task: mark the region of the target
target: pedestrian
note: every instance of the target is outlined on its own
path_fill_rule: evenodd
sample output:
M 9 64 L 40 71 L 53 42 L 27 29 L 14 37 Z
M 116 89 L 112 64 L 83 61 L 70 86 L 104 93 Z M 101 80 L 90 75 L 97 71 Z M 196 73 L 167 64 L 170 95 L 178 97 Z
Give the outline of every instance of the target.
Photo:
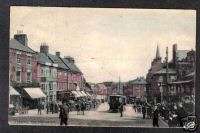
M 80 101 L 77 101 L 76 106 L 77 116 L 79 114 L 80 108 Z
M 38 115 L 41 115 L 42 105 L 40 101 L 38 103 L 38 108 L 37 106 L 38 110 Z
M 137 107 L 135 102 L 133 107 L 134 107 L 135 114 L 137 111 Z
M 54 107 L 52 106 L 54 106 L 52 102 L 50 104 L 50 112 L 53 114 L 54 113 L 53 110 Z
M 146 112 L 146 108 L 144 104 L 142 107 L 142 109 L 143 119 L 145 119 Z
M 153 127 L 159 127 L 158 121 L 159 117 L 159 113 L 158 108 L 156 105 L 153 113 Z
M 177 113 L 176 111 L 178 122 L 179 120 L 179 126 L 182 127 L 184 126 L 183 118 L 187 117 L 188 114 L 187 113 L 184 109 L 182 104 L 180 103 L 177 109 Z
M 86 105 L 84 101 L 82 99 L 81 104 L 81 109 L 83 116 L 84 114 L 84 112 L 86 108 Z
M 120 102 L 119 108 L 120 116 L 121 117 L 123 117 L 123 111 L 124 109 L 123 102 Z
M 59 115 L 60 123 L 61 127 L 63 124 L 68 125 L 69 111 L 69 107 L 66 105 L 60 105 L 60 114 Z

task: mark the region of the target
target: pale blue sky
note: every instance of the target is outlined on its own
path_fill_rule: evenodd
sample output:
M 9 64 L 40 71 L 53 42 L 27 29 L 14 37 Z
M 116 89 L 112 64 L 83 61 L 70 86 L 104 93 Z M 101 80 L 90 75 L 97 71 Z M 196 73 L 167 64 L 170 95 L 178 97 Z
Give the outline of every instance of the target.
M 120 74 L 121 81 L 125 81 L 136 78 L 138 76 L 145 76 L 150 66 L 151 61 L 155 56 L 156 46 L 159 45 L 161 55 L 164 60 L 165 53 L 165 49 L 168 45 L 171 58 L 171 49 L 173 44 L 177 43 L 179 49 L 194 49 L 196 41 L 196 15 L 195 11 L 189 10 L 177 10 L 127 9 L 84 8 L 63 8 L 31 7 L 11 7 L 11 37 L 19 30 L 23 30 L 24 33 L 27 33 L 30 47 L 37 51 L 39 50 L 40 43 L 45 42 L 50 46 L 50 51 L 53 55 L 57 51 L 61 51 L 61 56 L 69 55 L 74 57 L 76 59 L 76 63 L 82 71 L 89 82 L 99 82 L 108 80 L 117 81 Z

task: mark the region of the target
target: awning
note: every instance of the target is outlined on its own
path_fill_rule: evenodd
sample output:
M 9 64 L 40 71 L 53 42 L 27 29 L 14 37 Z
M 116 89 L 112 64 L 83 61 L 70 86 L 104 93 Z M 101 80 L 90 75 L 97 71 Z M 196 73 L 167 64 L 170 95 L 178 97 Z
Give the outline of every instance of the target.
M 47 97 L 46 96 L 42 91 L 40 88 L 24 88 L 24 89 L 32 99 L 43 98 Z
M 21 96 L 20 95 L 12 86 L 9 86 L 9 95 Z
M 81 96 L 79 97 L 84 97 L 83 93 L 80 92 L 82 91 L 75 91 Z
M 84 92 L 90 97 L 92 97 L 88 92 Z
M 73 93 L 75 97 L 81 97 L 81 95 L 76 91 L 72 91 L 72 95 Z
M 84 95 L 83 96 L 87 97 L 88 95 L 83 91 L 80 92 Z
M 180 81 L 172 82 L 172 84 L 180 84 L 193 82 L 193 80 L 188 80 L 186 81 Z

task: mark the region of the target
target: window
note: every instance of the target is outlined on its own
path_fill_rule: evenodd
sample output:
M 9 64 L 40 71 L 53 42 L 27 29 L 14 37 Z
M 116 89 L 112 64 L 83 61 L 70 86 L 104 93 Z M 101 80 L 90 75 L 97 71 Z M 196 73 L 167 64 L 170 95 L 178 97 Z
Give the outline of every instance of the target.
M 17 63 L 20 64 L 21 62 L 20 54 L 17 54 Z
M 27 82 L 31 82 L 31 72 L 27 72 Z
M 21 80 L 21 73 L 22 72 L 18 71 L 16 73 L 16 81 L 20 82 Z
M 28 57 L 27 62 L 28 65 L 31 65 L 31 57 Z
M 44 71 L 41 67 L 41 76 L 44 76 Z
M 42 84 L 41 87 L 44 93 L 45 92 L 46 92 L 45 88 L 45 84 Z
M 49 90 L 52 90 L 53 88 L 51 83 L 49 83 Z
M 52 101 L 53 97 L 53 95 L 50 95 L 49 97 L 49 101 Z

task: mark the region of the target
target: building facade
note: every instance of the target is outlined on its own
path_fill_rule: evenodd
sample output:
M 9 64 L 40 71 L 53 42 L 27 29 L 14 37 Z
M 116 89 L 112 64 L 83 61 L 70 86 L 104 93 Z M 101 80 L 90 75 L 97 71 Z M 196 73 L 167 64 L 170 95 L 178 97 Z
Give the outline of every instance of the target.
M 150 103 L 151 100 L 151 102 L 156 100 L 155 98 L 159 97 L 160 95 L 159 82 L 159 77 L 155 75 L 156 72 L 161 70 L 163 65 L 160 54 L 159 49 L 159 48 L 157 45 L 156 56 L 151 63 L 151 67 L 148 72 L 146 78 L 146 83 L 147 81 L 146 87 L 147 99 Z
M 126 85 L 124 89 L 124 95 L 128 98 L 136 98 L 140 100 L 142 100 L 146 99 L 146 81 L 144 77 L 140 77 L 136 79 L 128 82 L 127 84 L 126 82 Z
M 58 64 L 57 64 L 50 60 L 48 56 L 49 52 L 49 49 L 47 45 L 41 45 L 40 48 L 40 52 L 38 54 L 38 75 L 37 77 L 41 87 L 43 91 L 47 96 L 45 100 L 46 103 L 56 101 L 57 82 L 57 72 Z
M 35 82 L 37 82 L 37 55 L 35 51 L 34 51 L 29 47 L 28 46 L 28 40 L 26 34 L 16 34 L 13 39 L 10 40 L 9 51 L 9 72 L 10 83 L 13 84 L 29 84 Z

